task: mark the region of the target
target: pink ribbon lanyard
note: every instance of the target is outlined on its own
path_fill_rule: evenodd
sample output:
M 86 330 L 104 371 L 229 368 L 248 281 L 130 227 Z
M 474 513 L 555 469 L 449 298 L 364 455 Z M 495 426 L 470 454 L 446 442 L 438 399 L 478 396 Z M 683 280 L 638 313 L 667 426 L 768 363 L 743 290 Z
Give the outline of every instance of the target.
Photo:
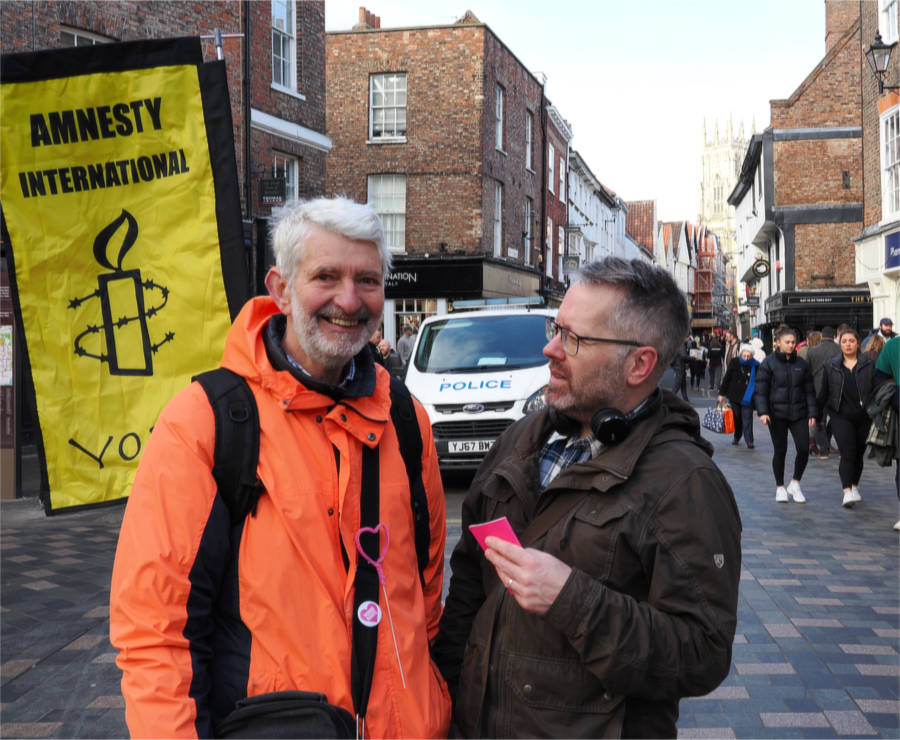
M 385 576 L 382 564 L 388 548 L 390 539 L 388 529 L 384 523 L 380 523 L 375 527 L 363 527 L 357 530 L 355 537 L 356 546 L 359 553 L 367 562 L 375 568 L 379 579 L 379 582 L 383 587 L 385 583 Z M 375 534 L 377 537 L 382 530 L 385 536 L 385 542 L 383 550 L 379 545 L 379 556 L 375 561 L 365 552 L 361 544 L 361 535 L 367 533 Z
M 403 688 L 406 689 L 405 676 L 399 652 L 388 596 L 385 585 L 385 574 L 382 566 L 390 541 L 388 529 L 384 523 L 380 523 L 375 527 L 362 527 L 355 533 L 355 541 L 358 552 L 364 560 L 374 567 L 381 585 L 393 640 L 395 650 L 395 654 L 400 672 Z M 370 533 L 379 537 L 379 555 L 377 559 L 371 558 L 363 549 L 360 539 L 363 533 Z M 380 548 L 380 534 L 383 530 L 385 538 L 384 548 Z

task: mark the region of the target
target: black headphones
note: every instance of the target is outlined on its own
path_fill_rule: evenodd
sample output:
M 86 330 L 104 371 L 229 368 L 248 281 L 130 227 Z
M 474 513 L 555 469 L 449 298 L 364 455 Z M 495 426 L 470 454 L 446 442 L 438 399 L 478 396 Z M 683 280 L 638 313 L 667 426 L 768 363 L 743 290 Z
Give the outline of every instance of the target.
M 595 438 L 603 444 L 610 446 L 616 445 L 626 438 L 630 432 L 633 425 L 639 421 L 649 417 L 660 407 L 662 399 L 661 392 L 657 387 L 651 395 L 646 398 L 632 410 L 625 414 L 614 408 L 605 408 L 600 410 L 593 415 L 590 422 L 590 427 Z M 552 428 L 562 435 L 567 437 L 579 433 L 581 429 L 581 423 L 557 410 L 551 407 L 549 411 L 549 418 Z

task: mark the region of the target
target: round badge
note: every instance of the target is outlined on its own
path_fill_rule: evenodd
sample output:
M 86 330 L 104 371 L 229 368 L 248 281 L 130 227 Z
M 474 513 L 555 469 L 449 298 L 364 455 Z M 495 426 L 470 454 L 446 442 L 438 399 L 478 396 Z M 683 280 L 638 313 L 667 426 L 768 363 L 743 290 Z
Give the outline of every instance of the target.
M 357 615 L 360 622 L 365 626 L 370 627 L 374 627 L 378 625 L 382 618 L 382 611 L 378 604 L 372 601 L 364 601 L 359 607 L 357 611 Z

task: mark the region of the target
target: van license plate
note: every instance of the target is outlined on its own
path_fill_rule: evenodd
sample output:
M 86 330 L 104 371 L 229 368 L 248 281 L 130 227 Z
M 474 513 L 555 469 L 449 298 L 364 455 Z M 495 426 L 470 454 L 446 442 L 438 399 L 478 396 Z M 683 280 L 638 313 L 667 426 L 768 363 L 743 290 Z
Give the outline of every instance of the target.
M 468 440 L 464 441 L 448 441 L 448 449 L 449 453 L 462 453 L 487 452 L 492 445 L 493 440 Z

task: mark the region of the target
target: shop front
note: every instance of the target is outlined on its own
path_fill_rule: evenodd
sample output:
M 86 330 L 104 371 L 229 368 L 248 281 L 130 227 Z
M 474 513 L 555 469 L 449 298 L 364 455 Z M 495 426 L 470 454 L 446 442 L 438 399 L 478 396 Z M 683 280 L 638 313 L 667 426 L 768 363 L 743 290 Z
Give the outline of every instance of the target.
M 536 270 L 481 256 L 457 256 L 395 258 L 393 268 L 385 285 L 384 335 L 394 347 L 405 325 L 411 325 L 415 331 L 424 319 L 431 315 L 445 314 L 454 310 L 454 302 L 465 301 L 470 308 L 473 302 L 483 301 L 487 305 L 516 304 L 528 299 L 540 302 L 541 279 Z
M 872 328 L 873 314 L 872 299 L 868 289 L 862 288 L 797 291 L 781 291 L 765 300 L 766 327 L 760 327 L 761 331 L 768 329 L 772 331 L 783 323 L 795 328 L 804 336 L 810 329 L 820 329 L 824 326 L 836 327 L 843 323 L 848 324 L 864 334 Z

